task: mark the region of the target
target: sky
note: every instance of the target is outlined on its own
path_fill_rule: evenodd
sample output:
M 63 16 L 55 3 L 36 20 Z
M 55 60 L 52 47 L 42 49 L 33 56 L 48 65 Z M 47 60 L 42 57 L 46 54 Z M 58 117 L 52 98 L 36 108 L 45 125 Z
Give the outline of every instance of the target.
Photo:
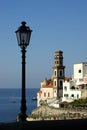
M 29 88 L 40 88 L 40 83 L 46 78 L 51 78 L 53 74 L 53 70 L 52 68 L 54 65 L 54 53 L 59 50 L 63 51 L 63 64 L 65 67 L 65 74 L 66 78 L 67 76 L 71 77 L 73 74 L 73 64 L 76 63 L 83 62 L 87 62 L 87 0 L 12 0 L 1 0 L 0 3 L 0 88 L 21 88 L 21 71 L 22 65 L 21 50 L 18 44 L 15 32 L 21 24 L 22 21 L 26 21 L 26 25 L 29 26 L 32 31 L 30 42 L 29 46 L 27 47 L 26 58 L 26 87 Z

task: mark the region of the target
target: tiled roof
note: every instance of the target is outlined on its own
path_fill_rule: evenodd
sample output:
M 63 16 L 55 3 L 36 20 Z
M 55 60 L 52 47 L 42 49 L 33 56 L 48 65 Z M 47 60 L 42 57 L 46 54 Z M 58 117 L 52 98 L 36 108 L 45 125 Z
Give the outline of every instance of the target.
M 51 84 L 49 84 L 45 86 L 41 86 L 44 88 L 53 88 L 53 84 L 49 83 Z
M 69 81 L 73 79 L 70 77 L 66 77 L 65 76 L 64 81 Z
M 52 84 L 53 83 L 52 79 L 47 79 L 47 85 Z
M 46 85 L 43 85 L 42 88 L 53 88 L 53 81 L 50 77 L 50 79 L 46 79 Z

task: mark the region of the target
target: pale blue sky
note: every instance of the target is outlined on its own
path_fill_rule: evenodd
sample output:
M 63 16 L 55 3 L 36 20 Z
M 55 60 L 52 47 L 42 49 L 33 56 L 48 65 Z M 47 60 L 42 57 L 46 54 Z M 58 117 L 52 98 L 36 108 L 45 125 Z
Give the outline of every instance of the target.
M 49 78 L 52 76 L 53 72 L 52 68 L 54 64 L 54 52 L 57 50 L 63 50 L 64 64 L 66 66 L 65 71 L 65 76 L 72 76 L 73 72 L 73 65 L 74 63 L 83 62 L 87 62 L 87 0 L 1 0 L 0 3 L 0 88 L 8 88 L 8 87 L 12 88 L 14 87 L 21 88 L 21 50 L 19 46 L 18 45 L 15 32 L 21 24 L 22 21 L 26 21 L 28 26 L 33 30 L 31 37 L 30 44 L 27 48 L 26 59 L 26 87 L 30 88 L 33 87 L 33 88 L 40 87 L 40 83 L 45 77 Z

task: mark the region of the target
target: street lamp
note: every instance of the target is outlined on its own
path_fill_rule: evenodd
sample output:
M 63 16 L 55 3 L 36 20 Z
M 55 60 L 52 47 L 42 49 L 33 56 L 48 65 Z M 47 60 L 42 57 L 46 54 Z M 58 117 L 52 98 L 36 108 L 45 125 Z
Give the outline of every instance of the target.
M 26 22 L 24 21 L 20 23 L 23 25 L 21 26 L 20 26 L 16 32 L 17 39 L 18 41 L 18 45 L 20 46 L 22 54 L 22 86 L 21 101 L 21 109 L 20 107 L 21 111 L 21 112 L 19 116 L 21 117 L 19 117 L 21 121 L 26 121 L 26 116 L 27 118 L 26 111 L 27 110 L 26 103 L 26 89 L 25 91 L 26 84 L 25 79 L 26 81 L 25 74 L 25 68 L 26 60 L 25 62 L 26 54 L 26 49 L 29 44 L 30 39 L 32 30 L 27 26 L 26 27 Z

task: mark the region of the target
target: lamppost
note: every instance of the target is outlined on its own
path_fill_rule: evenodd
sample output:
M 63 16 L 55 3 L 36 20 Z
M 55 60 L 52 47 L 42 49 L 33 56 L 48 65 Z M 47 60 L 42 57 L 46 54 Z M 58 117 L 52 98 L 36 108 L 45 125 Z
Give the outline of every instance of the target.
M 26 27 L 26 22 L 24 21 L 20 23 L 23 25 L 21 26 L 20 26 L 16 32 L 17 39 L 18 41 L 18 45 L 20 46 L 22 54 L 22 85 L 21 100 L 21 106 L 20 110 L 21 108 L 21 112 L 19 116 L 19 117 L 21 121 L 26 121 L 26 116 L 27 118 L 26 111 L 27 110 L 26 103 L 26 89 L 25 91 L 26 87 L 26 83 L 25 79 L 26 81 L 25 74 L 25 68 L 26 60 L 25 62 L 26 54 L 26 49 L 29 44 L 30 39 L 32 30 L 27 26 Z

